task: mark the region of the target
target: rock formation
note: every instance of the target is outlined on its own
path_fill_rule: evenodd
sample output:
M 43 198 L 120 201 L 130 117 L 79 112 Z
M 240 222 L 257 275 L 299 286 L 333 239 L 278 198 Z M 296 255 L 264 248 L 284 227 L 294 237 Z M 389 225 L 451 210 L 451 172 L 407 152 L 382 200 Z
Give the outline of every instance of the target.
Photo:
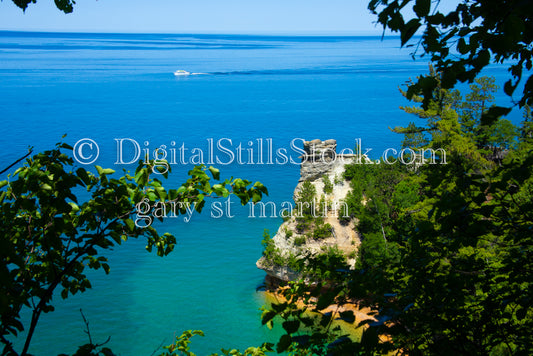
M 327 209 L 319 209 L 318 213 L 323 217 L 323 223 L 331 233 L 327 237 L 318 239 L 310 238 L 313 231 L 303 231 L 298 228 L 299 221 L 294 213 L 283 222 L 271 242 L 279 257 L 277 261 L 286 261 L 303 258 L 307 255 L 323 253 L 326 248 L 336 246 L 347 258 L 348 265 L 354 267 L 357 248 L 360 243 L 360 237 L 355 228 L 355 221 L 349 218 L 344 201 L 350 189 L 349 182 L 343 179 L 344 165 L 351 163 L 356 159 L 356 155 L 341 155 L 336 153 L 336 140 L 329 139 L 324 141 L 319 140 L 305 141 L 304 146 L 305 155 L 301 155 L 300 178 L 294 192 L 293 197 L 296 203 L 306 180 L 310 182 L 316 190 L 316 201 L 326 202 Z M 290 268 L 290 263 L 277 263 L 263 256 L 257 263 L 257 267 L 266 271 L 269 280 L 277 282 L 295 280 L 302 277 L 299 272 Z M 325 185 L 328 180 L 333 184 L 332 190 L 325 194 Z
M 337 159 L 342 157 L 337 157 L 336 150 L 336 140 L 331 139 L 323 141 L 316 139 L 311 141 L 304 141 L 304 147 L 305 155 L 301 156 L 302 162 L 300 168 L 300 182 L 307 180 L 315 180 L 321 177 L 331 169 L 331 167 L 337 163 Z

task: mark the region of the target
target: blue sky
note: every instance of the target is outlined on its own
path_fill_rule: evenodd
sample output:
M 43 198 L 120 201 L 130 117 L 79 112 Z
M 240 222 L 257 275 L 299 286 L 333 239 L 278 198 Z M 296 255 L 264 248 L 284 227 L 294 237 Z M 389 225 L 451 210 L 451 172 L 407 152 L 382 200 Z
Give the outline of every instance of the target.
M 368 1 L 362 0 L 171 0 L 78 0 L 73 13 L 66 15 L 57 10 L 52 0 L 38 0 L 36 4 L 30 4 L 25 14 L 9 0 L 2 0 L 0 4 L 0 30 L 49 31 L 127 32 L 206 33 L 322 34 L 381 34 L 381 29 L 373 24 L 374 18 L 367 9 Z

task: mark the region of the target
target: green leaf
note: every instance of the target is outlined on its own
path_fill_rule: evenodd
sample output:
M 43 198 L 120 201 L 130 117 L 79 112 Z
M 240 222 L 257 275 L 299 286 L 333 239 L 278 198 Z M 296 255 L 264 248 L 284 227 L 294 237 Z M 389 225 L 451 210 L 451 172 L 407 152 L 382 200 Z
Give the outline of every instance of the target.
M 101 265 L 104 270 L 106 274 L 109 274 L 110 270 L 110 266 L 106 263 L 102 263 Z
M 215 180 L 219 180 L 220 178 L 220 173 L 219 169 L 212 167 L 214 166 L 209 166 L 209 168 L 208 168 L 212 175 Z
M 102 174 L 107 175 L 116 173 L 115 172 L 115 170 L 108 168 L 102 170 Z
M 258 182 L 256 182 L 253 187 L 265 194 L 268 195 L 268 190 L 262 183 Z
M 331 290 L 330 290 L 320 296 L 317 302 L 316 307 L 317 310 L 322 310 L 333 304 L 335 299 L 336 295 L 335 291 Z
M 277 312 L 280 313 L 284 311 L 287 308 L 288 304 L 289 303 L 285 302 L 283 303 L 274 303 L 270 306 Z
M 166 199 L 167 195 L 167 194 L 166 190 L 162 187 L 155 187 L 155 190 L 161 201 L 164 201 Z
M 56 7 L 60 10 L 64 12 L 65 14 L 72 13 L 73 11 L 73 6 L 75 3 L 75 1 L 73 0 L 55 0 Z
M 466 42 L 464 38 L 461 37 L 458 42 L 457 46 L 457 50 L 462 54 L 465 54 L 469 52 L 469 47 Z
M 501 116 L 505 116 L 511 112 L 512 108 L 494 106 L 490 108 L 489 109 L 489 110 L 482 114 L 480 121 L 482 126 L 483 125 L 489 126 L 491 125 L 498 120 Z
M 146 185 L 148 182 L 149 175 L 147 170 L 144 168 L 140 168 L 142 169 L 139 169 L 134 178 L 136 183 L 140 186 L 142 187 Z
M 133 220 L 131 219 L 125 219 L 124 221 L 130 232 L 134 232 L 135 230 L 135 224 Z
M 421 18 L 427 16 L 429 13 L 431 5 L 431 0 L 416 0 L 416 2 L 414 6 L 413 5 L 413 9 L 418 17 Z
M 504 92 L 509 96 L 511 96 L 516 88 L 515 84 L 514 86 L 511 79 L 510 79 L 504 83 Z
M 73 150 L 73 147 L 70 145 L 66 143 L 63 143 L 58 147 L 67 149 L 69 150 Z M 62 138 L 66 137 L 66 134 L 62 136 Z
M 279 353 L 286 351 L 291 344 L 292 343 L 292 339 L 290 335 L 286 334 L 285 334 L 283 335 L 282 335 L 277 345 L 276 351 Z
M 264 325 L 271 320 L 277 315 L 277 313 L 271 310 L 269 310 L 264 312 L 263 311 L 262 318 L 262 325 Z
M 294 333 L 298 331 L 300 325 L 300 321 L 298 320 L 286 320 L 288 321 L 284 321 L 282 324 L 283 329 L 289 334 L 290 334 Z
M 72 202 L 67 203 L 71 206 L 72 210 L 72 212 L 76 213 L 77 212 L 80 210 L 79 206 L 73 202 Z
M 86 185 L 90 184 L 90 179 L 88 174 L 86 170 L 82 168 L 78 168 L 76 171 L 76 172 L 78 176 Z
M 254 204 L 260 201 L 261 201 L 262 198 L 260 194 L 256 192 L 255 191 L 252 195 L 253 202 Z
M 401 44 L 402 46 L 409 41 L 416 32 L 420 27 L 421 25 L 418 19 L 412 19 L 402 28 L 401 35 Z
M 355 320 L 355 316 L 353 312 L 354 311 L 349 310 L 347 311 L 340 312 L 340 318 L 349 323 L 353 323 Z

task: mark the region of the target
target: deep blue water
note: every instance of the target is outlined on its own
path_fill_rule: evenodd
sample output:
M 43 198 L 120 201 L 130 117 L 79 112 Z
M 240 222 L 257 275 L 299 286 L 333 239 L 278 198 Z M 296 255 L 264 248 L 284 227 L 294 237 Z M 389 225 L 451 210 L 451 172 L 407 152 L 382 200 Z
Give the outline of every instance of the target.
M 269 189 L 269 200 L 278 203 L 291 199 L 299 174 L 299 166 L 292 164 L 258 164 L 259 141 L 263 138 L 265 154 L 267 139 L 271 139 L 273 150 L 284 149 L 296 161 L 299 153 L 289 147 L 293 139 L 335 138 L 339 149 L 353 148 L 358 137 L 375 158 L 386 148 L 400 148 L 401 138 L 387 128 L 406 124 L 414 119 L 400 110 L 398 106 L 409 105 L 398 91 L 398 87 L 418 74 L 427 72 L 427 62 L 411 60 L 408 50 L 400 50 L 398 38 L 354 37 L 289 37 L 204 35 L 67 34 L 0 32 L 0 109 L 3 133 L 0 137 L 0 161 L 3 167 L 24 154 L 28 145 L 40 150 L 50 148 L 67 133 L 66 142 L 73 144 L 83 138 L 92 138 L 100 146 L 100 156 L 94 164 L 118 169 L 125 168 L 116 164 L 116 139 L 129 138 L 152 150 L 162 145 L 176 149 L 184 144 L 186 162 L 190 162 L 193 148 L 203 151 L 207 163 L 210 138 L 235 153 L 239 144 L 245 150 L 244 161 L 253 160 L 254 164 L 218 165 L 224 177 L 235 176 L 262 181 Z M 231 347 L 245 348 L 276 337 L 261 326 L 259 309 L 264 303 L 263 296 L 255 291 L 265 274 L 254 266 L 262 251 L 261 243 L 263 228 L 275 232 L 281 222 L 280 218 L 248 219 L 246 210 L 238 210 L 236 200 L 232 206 L 236 217 L 211 218 L 209 208 L 186 224 L 182 219 L 168 219 L 157 227 L 177 235 L 178 245 L 172 255 L 162 258 L 146 253 L 143 240 L 131 240 L 109 254 L 112 271 L 107 277 L 101 270 L 90 274 L 94 289 L 63 301 L 56 297 L 56 311 L 42 317 L 32 344 L 33 352 L 44 355 L 73 352 L 76 346 L 87 342 L 80 307 L 90 322 L 93 340 L 102 341 L 111 335 L 110 348 L 122 355 L 149 355 L 161 344 L 171 344 L 174 335 L 188 329 L 203 329 L 207 336 L 193 341 L 193 350 L 201 355 Z M 179 183 L 193 164 L 174 164 L 168 185 Z M 504 68 L 492 67 L 488 72 L 502 84 L 506 74 Z M 178 69 L 201 74 L 175 78 L 173 72 Z M 221 150 L 214 150 L 223 163 L 231 158 Z M 514 122 L 520 121 L 520 113 L 510 116 Z M 500 93 L 498 100 L 508 100 Z

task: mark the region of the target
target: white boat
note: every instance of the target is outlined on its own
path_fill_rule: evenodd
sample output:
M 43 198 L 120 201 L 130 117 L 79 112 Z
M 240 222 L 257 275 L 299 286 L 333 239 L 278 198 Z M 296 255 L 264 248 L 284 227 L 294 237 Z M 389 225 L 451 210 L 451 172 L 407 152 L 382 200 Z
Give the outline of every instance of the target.
M 184 70 L 178 70 L 174 72 L 175 77 L 176 76 L 179 76 L 190 75 L 191 73 Z

